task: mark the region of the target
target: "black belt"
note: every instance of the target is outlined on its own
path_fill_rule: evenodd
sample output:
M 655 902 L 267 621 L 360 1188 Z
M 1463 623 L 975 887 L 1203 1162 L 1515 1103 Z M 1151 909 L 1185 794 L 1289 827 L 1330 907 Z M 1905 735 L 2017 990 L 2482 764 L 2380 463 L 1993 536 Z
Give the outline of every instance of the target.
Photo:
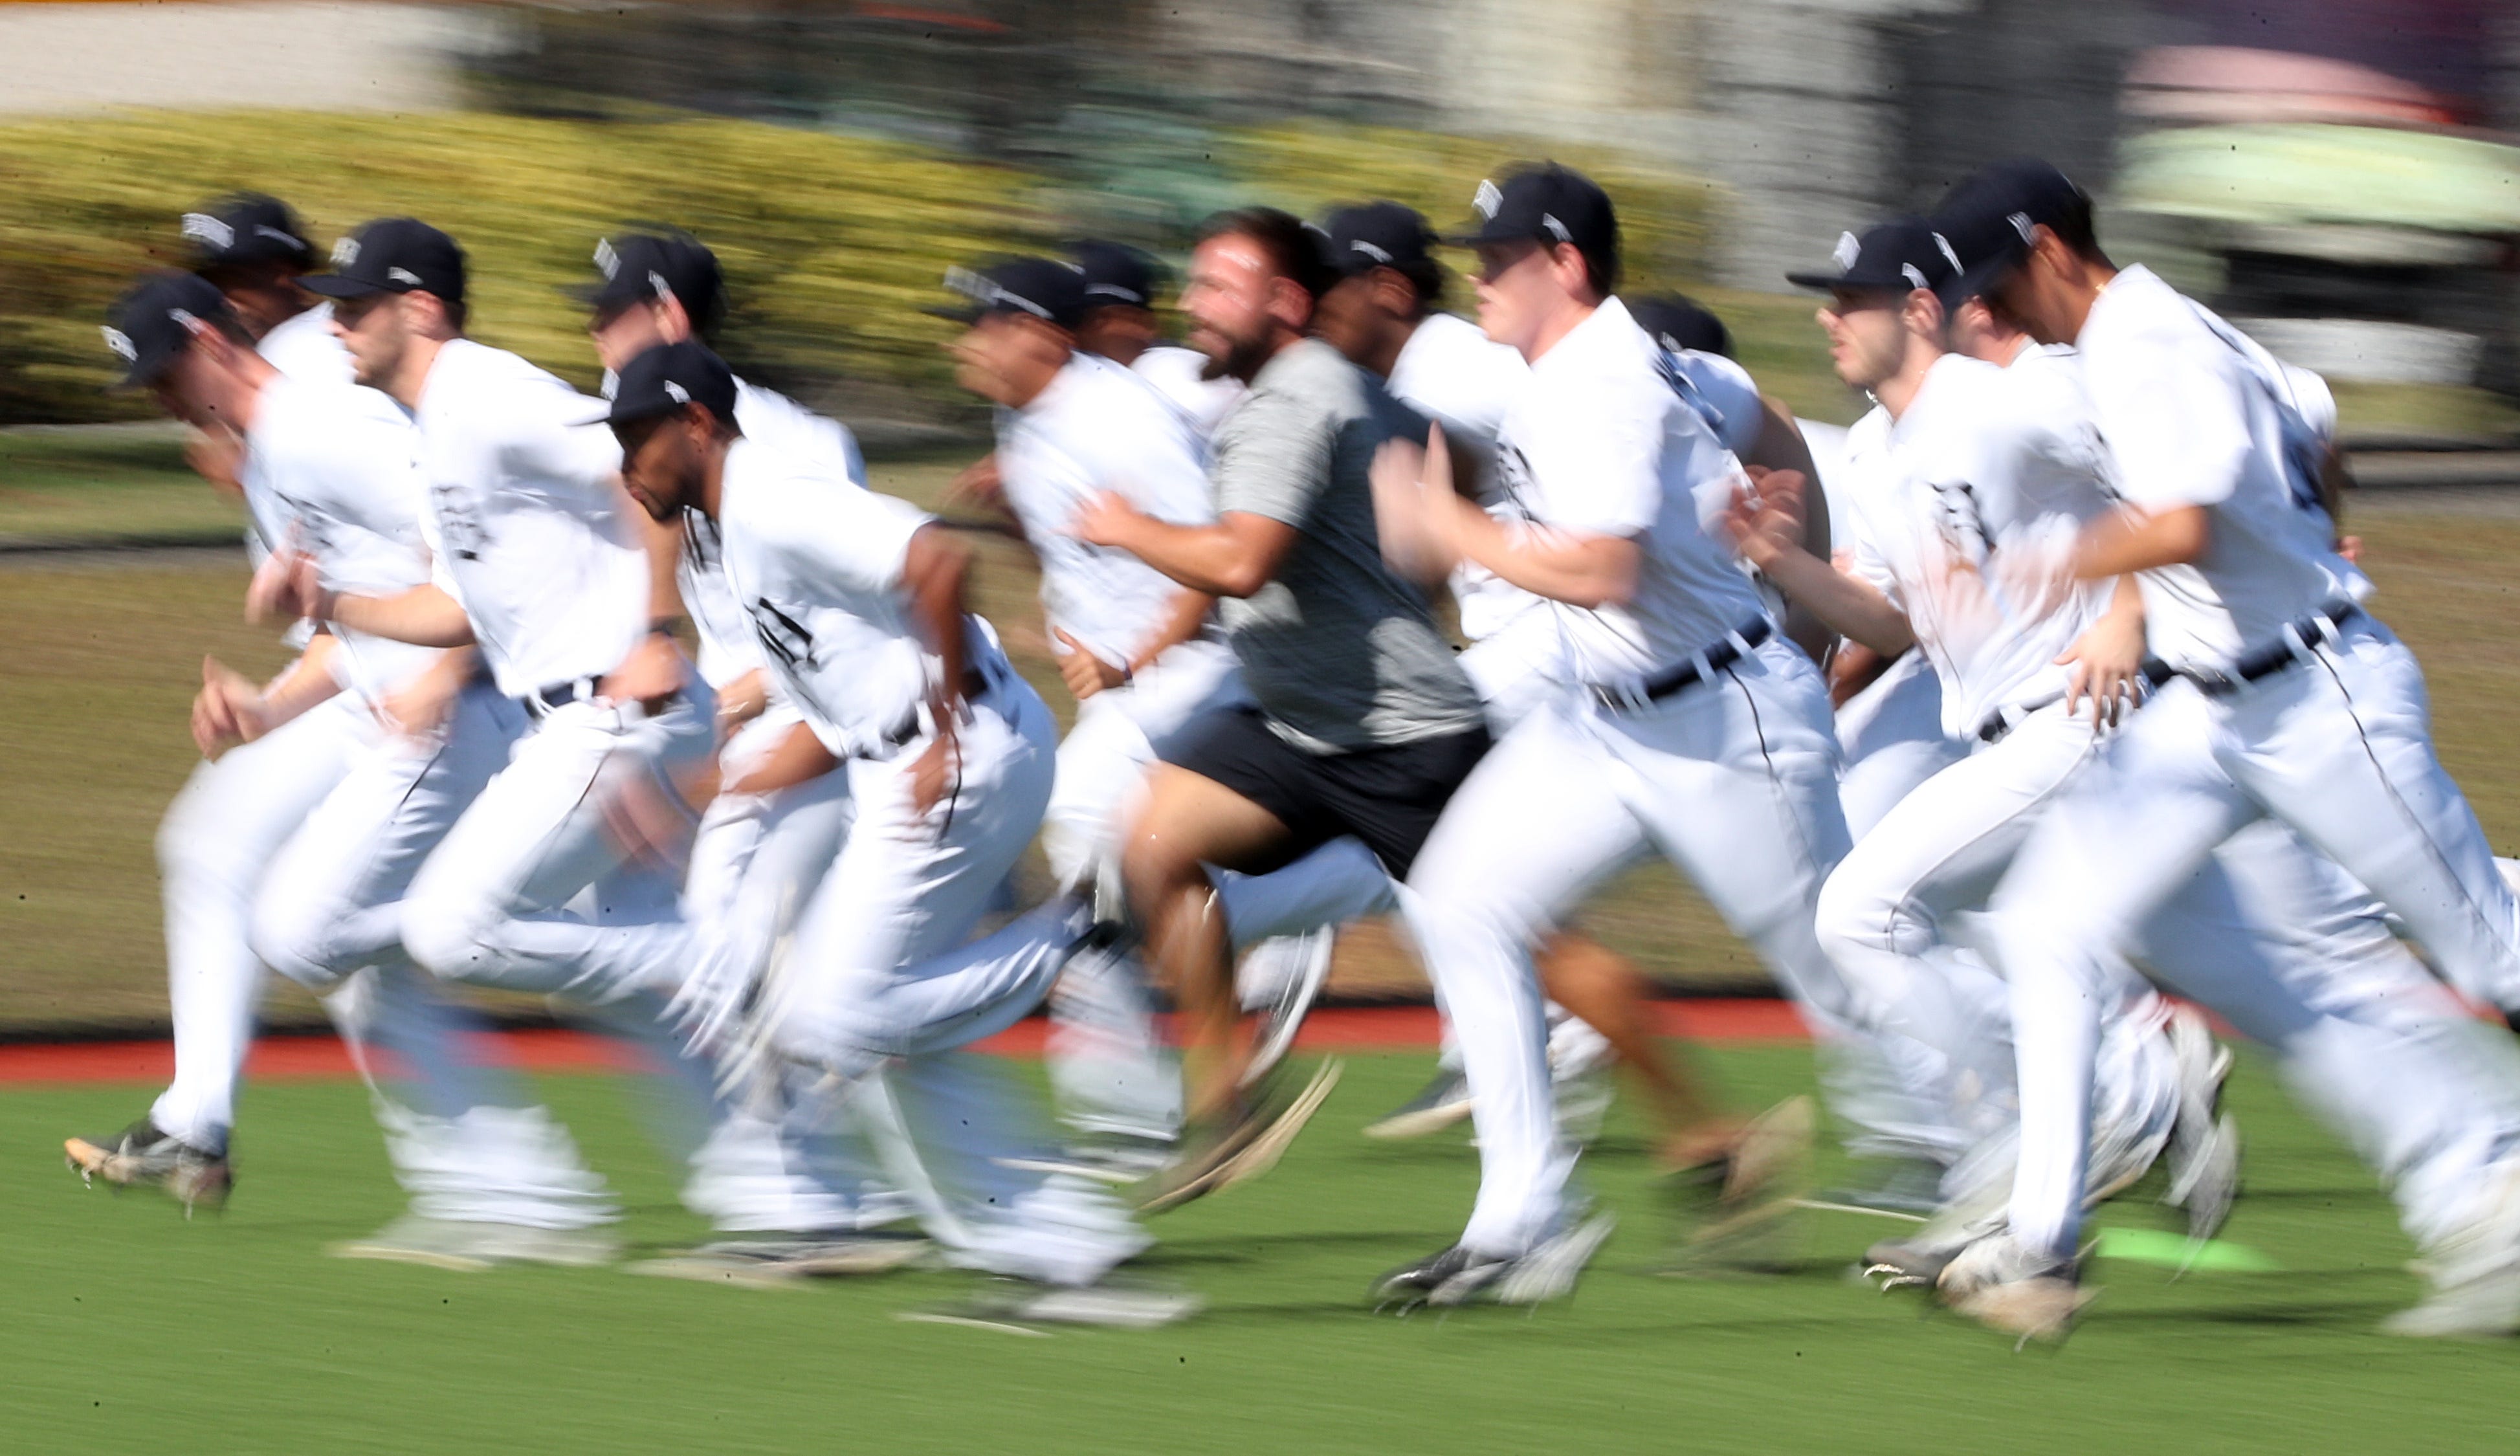
M 530 716 L 539 719 L 560 708 L 574 703 L 593 700 L 602 679 L 594 675 L 546 685 L 527 694 L 518 700 Z
M 2063 701 L 2064 695 L 2059 694 L 2014 706 L 1998 708 L 1982 719 L 1974 731 L 1974 737 L 1981 742 L 1990 745 L 1997 743 L 2038 711 Z
M 2287 624 L 2278 640 L 2242 654 L 2226 669 L 2174 668 L 2156 659 L 2146 659 L 2141 670 L 2149 685 L 2157 688 L 2174 676 L 2186 676 L 2209 696 L 2224 696 L 2308 660 L 2312 651 L 2340 637 L 2341 627 L 2362 614 L 2358 603 L 2341 597 L 2323 604 L 2312 613 Z
M 919 738 L 923 730 L 920 709 L 914 705 L 894 726 L 883 733 L 879 740 L 880 746 L 887 751 L 896 751 Z M 984 697 L 1000 683 L 994 673 L 981 663 L 966 667 L 962 680 L 963 694 L 966 701 L 975 701 Z
M 1668 698 L 1736 663 L 1767 639 L 1773 632 L 1772 622 L 1763 616 L 1738 628 L 1688 661 L 1663 670 L 1644 679 L 1633 689 L 1595 686 L 1591 691 L 1602 705 L 1612 709 L 1631 708 Z

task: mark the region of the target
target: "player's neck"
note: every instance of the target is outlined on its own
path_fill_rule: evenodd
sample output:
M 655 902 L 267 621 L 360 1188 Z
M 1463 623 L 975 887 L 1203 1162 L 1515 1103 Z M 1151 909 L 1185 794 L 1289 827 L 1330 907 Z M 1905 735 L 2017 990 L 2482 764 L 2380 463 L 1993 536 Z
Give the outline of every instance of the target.
M 737 441 L 731 438 L 719 441 L 704 455 L 698 498 L 690 504 L 713 523 L 719 519 L 722 499 L 726 462 Z
M 1898 371 L 1875 385 L 1870 391 L 1894 421 L 1900 420 L 1912 404 L 1933 367 L 1944 355 L 1943 351 L 1931 346 L 1920 340 L 1912 340 Z
M 408 409 L 416 411 L 433 367 L 447 341 L 416 336 L 410 341 L 392 376 L 383 383 L 384 392 Z
M 1388 379 L 1396 367 L 1398 359 L 1424 321 L 1425 314 L 1415 318 L 1396 321 L 1375 340 L 1365 358 L 1359 361 L 1365 368 L 1378 377 Z
M 1562 296 L 1558 306 L 1551 310 L 1541 322 L 1525 351 L 1526 361 L 1535 365 L 1551 350 L 1597 312 L 1599 306 L 1571 296 Z

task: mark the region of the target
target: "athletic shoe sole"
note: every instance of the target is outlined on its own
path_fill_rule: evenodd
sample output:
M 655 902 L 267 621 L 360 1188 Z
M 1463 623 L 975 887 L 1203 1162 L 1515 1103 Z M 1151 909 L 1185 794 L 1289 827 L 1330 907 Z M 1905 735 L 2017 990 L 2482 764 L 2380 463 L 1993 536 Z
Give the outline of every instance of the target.
M 1259 1176 L 1275 1165 L 1288 1146 L 1325 1102 L 1343 1072 L 1343 1064 L 1337 1059 L 1325 1060 L 1303 1091 L 1262 1123 L 1238 1130 L 1243 1140 L 1213 1151 L 1209 1164 L 1189 1172 L 1176 1184 L 1153 1191 L 1138 1204 L 1141 1213 L 1160 1213 L 1206 1195 Z

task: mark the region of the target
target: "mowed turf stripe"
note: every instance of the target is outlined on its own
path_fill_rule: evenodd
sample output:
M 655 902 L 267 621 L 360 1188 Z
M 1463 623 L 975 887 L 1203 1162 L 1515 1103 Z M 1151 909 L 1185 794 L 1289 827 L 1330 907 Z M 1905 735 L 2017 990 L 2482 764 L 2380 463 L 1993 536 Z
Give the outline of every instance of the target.
M 0 1045 L 0 1084 L 72 1084 L 164 1080 L 173 1073 L 172 1042 L 147 1041 Z M 1664 1035 L 1719 1044 L 1798 1043 L 1809 1039 L 1799 1017 L 1787 1001 L 1743 998 L 1658 1002 L 1651 1007 Z M 1432 1007 L 1326 1007 L 1309 1017 L 1297 1043 L 1305 1050 L 1410 1050 L 1437 1044 L 1441 1027 Z M 614 1038 L 568 1029 L 521 1029 L 478 1036 L 476 1053 L 484 1062 L 534 1070 L 562 1071 L 634 1069 L 638 1055 Z M 331 1036 L 265 1037 L 255 1043 L 247 1068 L 248 1076 L 264 1080 L 333 1079 L 356 1075 L 356 1067 L 342 1043 Z M 979 1044 L 980 1051 L 1024 1058 L 1040 1055 L 1048 1036 L 1048 1023 L 1036 1017 Z

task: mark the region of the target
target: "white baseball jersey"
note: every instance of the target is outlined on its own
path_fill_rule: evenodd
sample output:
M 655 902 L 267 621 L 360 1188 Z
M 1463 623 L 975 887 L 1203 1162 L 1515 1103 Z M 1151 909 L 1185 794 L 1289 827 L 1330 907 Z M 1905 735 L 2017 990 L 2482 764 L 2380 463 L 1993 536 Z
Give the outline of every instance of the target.
M 411 421 L 392 400 L 378 391 L 347 385 L 303 383 L 283 373 L 262 388 L 246 440 L 241 476 L 258 522 L 269 511 L 287 542 L 315 559 L 326 585 L 336 591 L 380 597 L 396 595 L 430 580 L 428 553 L 422 535 L 427 494 L 415 463 Z M 372 704 L 436 658 L 436 650 L 383 639 L 333 624 L 340 649 L 338 680 Z
M 719 527 L 696 511 L 685 516 L 684 551 L 678 566 L 678 586 L 698 638 L 697 669 L 715 690 L 764 665 L 750 619 L 724 581 Z M 810 411 L 788 397 L 738 379 L 735 422 L 742 434 L 785 454 L 811 460 L 821 469 L 863 486 L 866 479 L 863 458 L 853 434 L 839 423 Z
M 1526 528 L 1638 539 L 1642 553 L 1633 599 L 1593 609 L 1548 602 L 1575 680 L 1606 687 L 1629 683 L 1682 661 L 1749 621 L 1765 617 L 1767 610 L 1715 525 L 1740 477 L 1738 462 L 1668 382 L 1663 353 L 1614 296 L 1531 365 L 1528 383 L 1508 411 L 1499 436 L 1499 481 Z
M 430 508 L 427 521 L 436 581 L 463 605 L 501 693 L 521 698 L 547 686 L 610 673 L 644 638 L 650 600 L 649 567 L 635 506 L 618 482 L 619 448 L 605 421 L 606 407 L 516 354 L 460 339 L 444 344 L 426 381 L 415 416 Z
M 257 353 L 285 374 L 307 383 L 350 385 L 354 383 L 354 366 L 345 346 L 332 331 L 333 304 L 323 301 L 275 325 L 257 343 Z
M 1208 356 L 1197 350 L 1176 345 L 1158 345 L 1143 351 L 1129 369 L 1151 385 L 1192 427 L 1201 441 L 1211 436 L 1222 420 L 1241 399 L 1245 391 L 1243 384 L 1228 377 L 1208 378 L 1205 373 L 1210 363 Z
M 2151 511 L 2201 505 L 2211 512 L 2210 542 L 2198 561 L 2140 573 L 2151 650 L 2174 666 L 2217 668 L 2250 649 L 2279 640 L 2284 625 L 2338 598 L 2367 596 L 2369 580 L 2333 551 L 2333 523 L 2318 501 L 2317 479 L 2323 441 L 2314 416 L 2333 403 L 2298 395 L 2299 381 L 2262 348 L 2139 265 L 2119 273 L 2094 302 L 2078 341 L 2088 395 L 2113 462 L 2113 483 L 2125 501 Z
M 1144 379 L 1094 354 L 1077 351 L 1038 396 L 1019 409 L 999 411 L 996 451 L 1007 504 L 1019 520 L 1041 565 L 1041 597 L 1052 628 L 1066 632 L 1106 662 L 1124 666 L 1166 626 L 1182 587 L 1128 552 L 1083 543 L 1069 529 L 1079 507 L 1096 492 L 1115 491 L 1143 513 L 1177 524 L 1203 524 L 1215 521 L 1200 443 L 1189 424 Z
M 1512 510 L 1496 489 L 1496 438 L 1512 400 L 1525 384 L 1529 371 L 1517 350 L 1491 341 L 1477 326 L 1453 314 L 1433 313 L 1418 325 L 1396 358 L 1386 386 L 1393 395 L 1440 425 L 1455 458 L 1472 461 L 1479 501 L 1501 519 L 1509 519 Z M 1483 642 L 1537 606 L 1540 599 L 1470 562 L 1456 569 L 1450 584 L 1459 606 L 1462 633 L 1472 642 Z
M 815 464 L 742 438 L 725 458 L 719 515 L 728 582 L 750 615 L 768 665 L 823 743 L 838 756 L 885 757 L 918 712 L 939 664 L 921 638 L 901 577 L 911 539 L 933 519 L 905 501 L 871 491 Z M 969 630 L 965 641 L 974 660 L 997 651 L 984 630 Z
M 1852 546 L 1852 573 L 1882 591 L 1906 614 L 1940 680 L 1945 732 L 1968 735 L 1994 710 L 2058 697 L 2066 674 L 2054 661 L 2106 607 L 2110 582 L 2081 583 L 2055 593 L 2047 572 L 2007 573 L 2005 557 L 2050 563 L 2070 548 L 2083 523 L 2106 510 L 2105 456 L 2077 387 L 2072 358 L 2035 351 L 2007 368 L 1951 353 L 1935 362 L 1907 410 L 1895 420 L 1878 407 L 1848 432 L 1849 470 L 1861 480 L 1847 510 L 1859 523 Z

